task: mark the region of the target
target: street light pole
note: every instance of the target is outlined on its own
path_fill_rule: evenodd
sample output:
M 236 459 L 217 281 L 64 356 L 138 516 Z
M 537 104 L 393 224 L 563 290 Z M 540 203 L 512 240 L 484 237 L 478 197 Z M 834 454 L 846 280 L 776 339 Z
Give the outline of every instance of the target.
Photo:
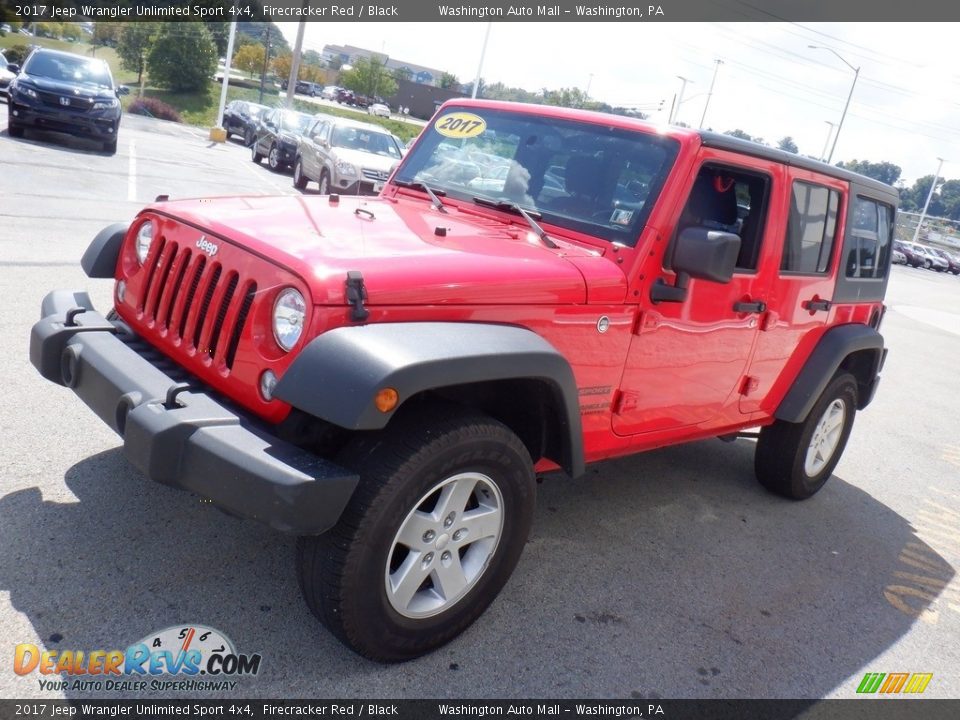
M 481 74 L 488 42 L 490 31 L 492 26 L 492 22 L 488 22 L 483 43 L 481 54 L 475 79 L 472 90 L 471 98 L 476 98 L 478 93 L 478 89 L 481 77 Z
M 854 77 L 837 129 L 826 163 L 831 163 L 834 152 L 852 97 L 859 75 L 861 67 L 855 67 L 835 51 L 831 48 L 823 46 L 809 45 L 808 48 L 827 50 L 833 54 L 851 69 L 854 71 Z
M 719 68 L 723 61 L 719 59 L 715 59 L 716 66 L 708 93 L 700 123 L 698 127 L 702 130 L 710 101 L 712 97 L 713 91 Z
M 687 83 L 693 84 L 694 82 L 682 76 L 675 76 L 682 81 L 681 89 L 672 115 L 668 122 L 671 124 L 675 122 L 679 112 L 680 106 L 683 101 L 683 97 Z
M 826 137 L 823 149 L 820 156 L 819 155 L 821 161 L 824 161 L 826 157 L 827 149 L 829 143 L 833 133 L 833 129 L 835 126 L 835 124 L 829 121 L 824 121 L 828 126 L 828 133 Z
M 913 242 L 916 243 L 918 241 L 920 230 L 925 219 L 928 208 L 935 190 L 942 166 L 944 162 L 943 158 L 938 158 L 939 164 L 929 191 L 926 200 L 913 236 Z

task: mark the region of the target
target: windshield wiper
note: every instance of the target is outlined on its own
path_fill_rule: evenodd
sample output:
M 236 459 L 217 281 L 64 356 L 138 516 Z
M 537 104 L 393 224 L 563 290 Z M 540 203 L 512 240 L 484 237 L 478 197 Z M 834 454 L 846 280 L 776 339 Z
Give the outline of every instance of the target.
M 477 204 L 490 207 L 504 211 L 517 213 L 523 217 L 531 228 L 538 236 L 545 246 L 555 250 L 560 247 L 551 240 L 545 230 L 535 221 L 542 216 L 538 213 L 532 213 L 526 210 L 518 204 L 510 201 L 494 200 L 482 197 L 475 196 L 472 201 Z
M 441 201 L 439 196 L 447 194 L 441 190 L 435 191 L 423 182 L 417 181 L 409 181 L 394 179 L 394 184 L 400 187 L 416 189 L 426 192 L 430 198 L 435 208 L 447 215 L 448 211 Z

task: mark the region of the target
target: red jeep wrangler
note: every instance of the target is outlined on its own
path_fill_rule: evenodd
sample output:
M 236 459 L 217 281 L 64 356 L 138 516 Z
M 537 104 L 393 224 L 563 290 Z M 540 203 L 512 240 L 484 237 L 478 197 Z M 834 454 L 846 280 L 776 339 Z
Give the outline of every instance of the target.
M 897 193 L 885 184 L 798 156 L 721 135 L 652 125 L 621 117 L 551 107 L 459 100 L 446 104 L 423 132 L 378 198 L 244 197 L 158 202 L 141 211 L 130 227 L 109 226 L 96 237 L 81 261 L 88 276 L 115 280 L 115 308 L 103 317 L 83 292 L 52 291 L 31 336 L 31 360 L 45 378 L 70 388 L 122 437 L 125 453 L 135 466 L 158 482 L 197 492 L 225 510 L 299 536 L 296 563 L 301 590 L 312 611 L 345 643 L 367 657 L 388 661 L 409 659 L 446 643 L 471 624 L 502 589 L 517 562 L 531 527 L 537 474 L 557 469 L 579 478 L 586 463 L 707 437 L 733 438 L 757 426 L 756 473 L 763 486 L 788 498 L 808 498 L 826 482 L 844 450 L 856 412 L 871 403 L 886 353 L 878 328 L 883 315 Z

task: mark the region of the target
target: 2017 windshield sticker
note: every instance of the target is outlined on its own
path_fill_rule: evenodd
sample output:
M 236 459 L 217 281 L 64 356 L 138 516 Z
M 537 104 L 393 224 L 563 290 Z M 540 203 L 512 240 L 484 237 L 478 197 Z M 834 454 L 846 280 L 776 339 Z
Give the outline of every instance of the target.
M 453 112 L 438 118 L 433 128 L 443 136 L 456 139 L 472 138 L 481 135 L 486 129 L 486 123 L 483 118 L 474 114 L 465 112 Z

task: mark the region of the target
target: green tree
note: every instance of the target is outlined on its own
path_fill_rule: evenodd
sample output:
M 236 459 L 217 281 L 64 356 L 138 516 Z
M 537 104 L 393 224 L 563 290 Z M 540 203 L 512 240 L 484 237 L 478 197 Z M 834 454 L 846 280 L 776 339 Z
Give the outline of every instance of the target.
M 93 47 L 93 54 L 95 55 L 96 48 L 104 46 L 115 47 L 119 41 L 121 29 L 121 25 L 117 23 L 105 22 L 95 22 L 91 39 L 91 44 Z
M 439 80 L 438 85 L 440 88 L 447 89 L 458 89 L 460 85 L 460 82 L 456 75 L 447 72 L 443 72 Z
M 245 44 L 235 51 L 232 62 L 232 66 L 248 73 L 252 78 L 255 73 L 261 72 L 263 67 L 265 56 L 265 49 L 263 45 L 256 43 L 251 44 Z M 280 57 L 286 57 L 286 74 L 282 73 L 277 73 L 284 79 L 289 76 L 291 56 L 287 53 Z
M 23 43 L 19 43 L 9 47 L 9 48 L 4 49 L 4 54 L 10 64 L 22 65 L 27 56 L 31 50 L 29 46 Z
M 217 48 L 206 26 L 201 23 L 191 22 L 170 22 L 162 24 L 148 58 L 148 68 L 151 79 L 159 85 L 178 92 L 185 92 L 206 90 L 217 68 Z
M 369 59 L 365 58 L 360 58 L 349 71 L 342 73 L 340 80 L 341 84 L 348 89 L 360 94 L 370 96 L 383 96 L 388 97 L 394 95 L 397 91 L 397 85 L 386 68 L 384 63 L 376 58 Z
M 392 73 L 392 76 L 395 81 L 408 81 L 412 80 L 413 72 L 409 67 L 404 66 L 394 69 Z
M 159 23 L 142 22 L 124 24 L 117 46 L 117 53 L 121 60 L 123 68 L 131 72 L 137 72 L 137 85 L 142 83 L 143 74 L 146 69 L 147 57 L 153 45 L 154 38 L 159 29 Z
M 799 153 L 799 149 L 795 142 L 791 136 L 786 136 L 778 141 L 777 146 L 778 149 L 795 154 Z
M 725 131 L 723 134 L 760 144 L 765 144 L 762 137 L 756 137 L 752 136 L 740 129 L 736 129 L 731 131 Z
M 899 166 L 889 162 L 882 162 L 874 163 L 866 160 L 861 161 L 855 159 L 847 162 L 839 162 L 837 166 L 872 178 L 884 183 L 891 185 L 895 185 L 898 181 L 902 172 Z

